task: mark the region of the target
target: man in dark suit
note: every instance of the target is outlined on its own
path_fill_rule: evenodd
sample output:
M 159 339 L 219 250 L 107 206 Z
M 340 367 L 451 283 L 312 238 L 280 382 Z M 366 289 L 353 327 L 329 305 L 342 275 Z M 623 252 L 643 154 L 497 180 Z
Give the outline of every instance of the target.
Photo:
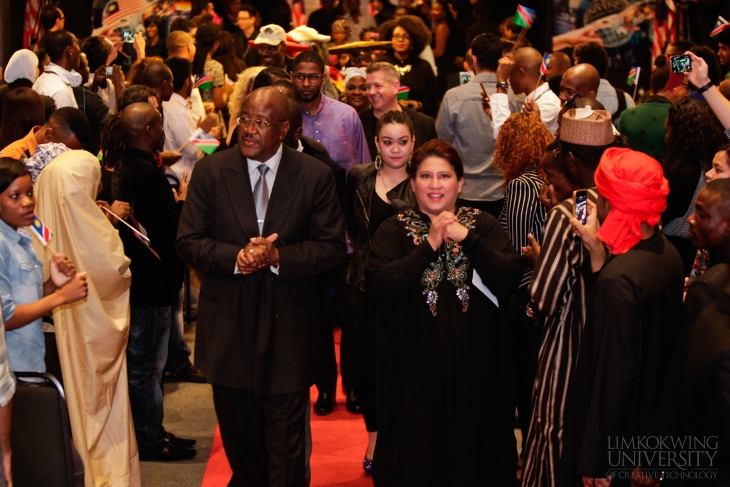
M 413 121 L 415 139 L 415 150 L 430 140 L 438 138 L 436 130 L 435 120 L 431 117 L 407 107 L 401 106 L 397 97 L 400 86 L 400 76 L 397 70 L 390 63 L 378 62 L 371 65 L 366 69 L 367 81 L 367 91 L 372 107 L 359 113 L 371 157 L 371 161 L 375 161 L 378 151 L 375 144 L 375 136 L 378 119 L 385 113 L 392 110 L 398 110 L 405 111 Z
M 267 87 L 254 91 L 242 105 L 238 146 L 198 161 L 180 223 L 176 249 L 184 260 L 204 272 L 200 295 L 195 361 L 213 387 L 214 401 L 226 454 L 233 471 L 232 485 L 304 486 L 305 479 L 305 422 L 310 387 L 316 376 L 320 308 L 316 276 L 336 268 L 346 255 L 344 222 L 336 193 L 333 173 L 322 163 L 281 144 L 289 129 L 287 100 L 276 88 Z

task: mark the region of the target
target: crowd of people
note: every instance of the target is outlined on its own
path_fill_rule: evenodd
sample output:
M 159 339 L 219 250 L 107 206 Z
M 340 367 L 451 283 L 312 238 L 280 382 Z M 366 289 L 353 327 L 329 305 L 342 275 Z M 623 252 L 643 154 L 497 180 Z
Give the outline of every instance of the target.
M 348 412 L 362 415 L 368 439 L 362 467 L 378 486 L 489 486 L 730 485 L 730 28 L 719 33 L 717 51 L 686 39 L 668 44 L 651 71 L 649 90 L 636 99 L 607 80 L 611 58 L 599 41 L 583 42 L 570 52 L 553 52 L 548 65 L 509 19 L 492 24 L 481 0 L 470 11 L 459 3 L 376 2 L 377 16 L 366 13 L 359 0 L 323 0 L 306 25 L 287 30 L 276 22 L 289 5 L 273 5 L 269 13 L 229 0 L 221 17 L 209 2 L 193 2 L 192 19 L 148 16 L 134 37 L 131 64 L 125 62 L 123 41 L 94 36 L 80 40 L 64 27 L 64 14 L 52 3 L 43 6 L 41 50 L 17 50 L 4 66 L 0 97 L 0 441 L 5 479 L 12 484 L 12 422 L 12 400 L 20 372 L 47 371 L 44 331 L 54 333 L 69 412 L 77 485 L 141 485 L 139 461 L 178 461 L 196 456 L 195 442 L 164 429 L 163 378 L 211 384 L 223 445 L 233 473 L 230 485 L 308 486 L 312 445 L 309 413 L 325 416 L 334 411 L 338 372 L 333 327 L 341 328 L 341 374 Z M 196 322 L 195 366 L 183 334 L 183 319 Z M 674 75 L 666 61 L 677 54 L 690 57 L 691 71 Z M 319 398 L 310 405 L 310 386 L 316 385 Z M 704 440 L 700 448 L 676 439 Z

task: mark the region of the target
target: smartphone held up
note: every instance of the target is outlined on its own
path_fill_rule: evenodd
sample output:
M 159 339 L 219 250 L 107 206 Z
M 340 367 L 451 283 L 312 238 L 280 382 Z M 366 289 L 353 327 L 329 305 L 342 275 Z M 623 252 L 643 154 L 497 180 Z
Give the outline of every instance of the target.
M 681 74 L 692 71 L 692 63 L 691 59 L 689 55 L 678 55 L 670 57 L 670 62 L 671 70 L 673 74 Z
M 587 190 L 581 189 L 573 192 L 574 213 L 574 217 L 579 220 L 581 224 L 585 225 L 587 221 Z

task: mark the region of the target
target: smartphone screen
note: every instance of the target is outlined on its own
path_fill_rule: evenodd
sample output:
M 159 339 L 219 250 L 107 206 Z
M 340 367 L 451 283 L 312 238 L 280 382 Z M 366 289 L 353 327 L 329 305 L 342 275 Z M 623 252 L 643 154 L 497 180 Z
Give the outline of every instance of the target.
M 132 32 L 124 32 L 123 35 L 123 39 L 125 43 L 133 43 L 134 41 L 134 35 L 136 35 Z
M 687 55 L 680 55 L 676 56 L 672 56 L 670 59 L 672 73 L 677 74 L 688 72 L 692 70 L 691 63 L 691 58 Z
M 573 194 L 574 210 L 574 214 L 575 218 L 579 220 L 585 226 L 587 219 L 587 190 L 576 190 Z
M 105 70 L 105 76 L 107 77 L 111 77 L 113 74 L 113 67 L 111 66 L 107 66 Z

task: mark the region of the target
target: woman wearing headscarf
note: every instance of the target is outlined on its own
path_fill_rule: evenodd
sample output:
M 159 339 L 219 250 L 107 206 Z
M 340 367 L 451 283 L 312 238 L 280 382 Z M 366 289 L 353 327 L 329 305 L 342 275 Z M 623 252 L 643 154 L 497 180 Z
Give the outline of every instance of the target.
M 0 125 L 2 125 L 2 104 L 4 99 L 8 92 L 17 88 L 24 87 L 31 88 L 40 73 L 38 67 L 39 63 L 38 58 L 34 52 L 27 49 L 22 49 L 15 52 L 10 58 L 3 74 L 3 78 L 7 84 L 0 86 Z M 42 95 L 46 107 L 45 111 L 46 119 L 55 108 L 55 104 L 52 98 Z
M 86 487 L 107 486 L 141 486 L 137 445 L 135 439 L 128 393 L 126 350 L 129 328 L 129 288 L 131 283 L 130 260 L 126 258 L 118 233 L 95 202 L 101 178 L 99 161 L 87 151 L 69 151 L 60 155 L 43 170 L 36 182 L 37 199 L 36 216 L 54 231 L 54 250 L 70 257 L 79 271 L 88 273 L 88 298 L 72 306 L 66 305 L 54 309 L 53 317 L 74 443 L 84 463 Z M 49 256 L 41 250 L 36 253 L 47 261 Z

